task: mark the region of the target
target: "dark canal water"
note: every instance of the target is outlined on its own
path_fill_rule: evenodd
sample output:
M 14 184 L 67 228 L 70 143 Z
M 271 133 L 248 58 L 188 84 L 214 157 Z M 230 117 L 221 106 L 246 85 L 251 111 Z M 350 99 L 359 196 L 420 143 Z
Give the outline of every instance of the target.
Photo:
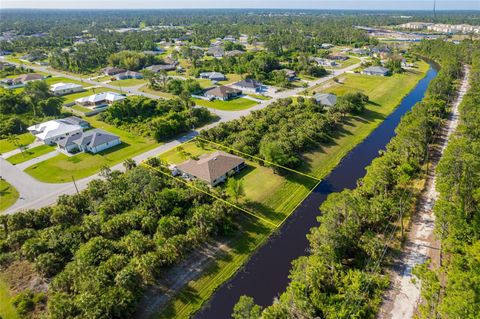
M 354 148 L 341 162 L 316 188 L 302 203 L 284 224 L 279 232 L 271 237 L 268 242 L 257 251 L 243 268 L 225 284 L 217 290 L 209 302 L 195 317 L 199 319 L 220 319 L 231 318 L 232 309 L 240 296 L 247 295 L 252 296 L 257 304 L 264 306 L 270 305 L 275 297 L 284 291 L 289 282 L 288 277 L 292 260 L 307 254 L 308 244 L 306 235 L 311 228 L 318 225 L 316 218 L 320 213 L 318 208 L 330 193 L 341 191 L 346 188 L 353 189 L 356 185 L 356 181 L 365 175 L 365 169 L 378 154 L 379 150 L 383 150 L 394 135 L 394 131 L 403 115 L 422 99 L 430 82 L 437 74 L 436 66 L 432 64 L 427 74 L 403 100 L 396 110 L 389 116 L 361 143 Z

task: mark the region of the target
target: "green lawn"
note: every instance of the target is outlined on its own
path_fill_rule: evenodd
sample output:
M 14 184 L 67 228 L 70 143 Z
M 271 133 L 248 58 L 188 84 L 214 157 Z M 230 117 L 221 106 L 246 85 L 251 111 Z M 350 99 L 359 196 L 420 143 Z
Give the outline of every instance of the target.
M 18 138 L 18 145 L 23 145 L 25 146 L 30 144 L 35 141 L 35 136 L 27 132 L 22 134 L 16 135 Z M 18 146 L 13 144 L 8 141 L 8 139 L 0 139 L 0 153 L 5 153 L 13 150 L 18 148 Z
M 120 93 L 120 91 L 114 90 L 109 88 L 101 87 L 97 87 L 95 88 L 91 88 L 82 92 L 80 92 L 63 96 L 65 99 L 64 104 L 67 104 L 75 101 L 76 99 L 89 96 L 95 94 L 105 92 L 115 92 Z M 91 111 L 90 108 L 89 111 Z
M 258 94 L 247 94 L 248 96 L 261 100 L 270 100 L 271 98 L 271 97 Z
M 55 148 L 51 146 L 47 145 L 41 145 L 39 146 L 25 150 L 24 151 L 20 153 L 7 158 L 8 159 L 6 160 L 15 165 L 16 164 L 22 163 L 32 159 L 51 152 L 55 150 Z
M 236 74 L 226 74 L 227 80 L 223 81 L 219 81 L 218 83 L 219 85 L 223 85 L 232 83 L 237 82 L 241 80 L 242 80 L 242 75 Z
M 85 87 L 92 86 L 89 83 L 76 80 L 64 77 L 58 76 L 52 76 L 54 77 L 46 78 L 45 81 L 48 85 L 52 85 L 58 83 L 72 83 L 81 85 Z
M 3 211 L 12 205 L 16 202 L 19 196 L 18 192 L 14 187 L 4 180 L 0 178 L 0 212 Z M 0 295 L 2 294 L 1 289 L 2 291 L 1 285 L 0 287 Z M 0 298 L 0 300 L 2 299 L 4 298 Z M 1 301 L 0 304 L 1 306 Z M 1 310 L 0 313 L 1 315 Z
M 117 86 L 122 88 L 127 87 L 137 86 L 139 85 L 146 84 L 147 82 L 147 80 L 143 79 L 126 79 L 124 80 L 118 80 L 109 82 L 110 85 Z
M 67 108 L 67 109 L 71 109 L 84 113 L 83 115 L 85 115 L 87 113 L 92 112 L 92 110 L 88 108 L 78 105 L 77 106 L 76 104 L 72 106 Z
M 56 183 L 61 183 L 71 181 L 72 176 L 77 179 L 87 177 L 96 173 L 104 166 L 110 166 L 123 162 L 125 159 L 133 157 L 154 148 L 159 145 L 155 141 L 130 133 L 107 124 L 101 121 L 96 116 L 84 118 L 90 123 L 92 127 L 103 129 L 119 136 L 122 142 L 122 144 L 97 154 L 81 153 L 70 157 L 62 154 L 37 164 L 28 167 L 25 171 L 33 177 L 43 182 Z
M 380 83 L 380 88 L 372 84 L 365 86 L 362 78 L 356 78 L 354 82 L 349 83 L 352 89 L 370 87 L 369 92 L 370 98 L 379 105 L 371 104 L 367 107 L 368 111 L 361 117 L 347 119 L 343 132 L 337 135 L 334 143 L 319 150 L 304 155 L 307 164 L 300 169 L 323 179 L 354 146 L 358 144 L 380 124 L 383 118 L 392 112 L 401 100 L 416 84 L 424 75 L 429 65 L 422 62 L 419 65 L 419 73 L 399 76 L 399 78 L 392 77 L 393 81 L 383 78 L 384 83 Z M 275 229 L 269 229 L 269 226 L 262 226 L 266 229 L 267 235 L 255 228 L 259 223 L 243 221 L 241 235 L 234 236 L 229 246 L 231 250 L 227 253 L 222 253 L 202 275 L 192 281 L 178 294 L 173 299 L 162 312 L 154 317 L 159 318 L 189 318 L 200 309 L 204 302 L 208 300 L 216 289 L 232 276 L 248 259 L 252 252 L 256 250 Z M 339 88 L 333 85 L 329 90 L 338 92 Z M 256 196 L 247 192 L 251 191 L 245 186 L 247 196 Z M 266 181 L 262 180 L 256 184 L 261 189 L 261 184 Z M 262 196 L 262 192 L 258 192 L 257 196 Z M 278 194 L 270 197 L 276 197 Z
M 227 101 L 218 100 L 208 101 L 195 98 L 191 99 L 198 105 L 216 109 L 220 110 L 233 111 L 244 110 L 250 108 L 258 103 L 254 101 L 249 99 L 242 98 L 238 98 Z
M 333 69 L 342 69 L 351 66 L 360 62 L 361 60 L 358 58 L 354 57 L 350 57 L 350 58 L 344 61 L 338 61 L 339 64 L 341 64 L 334 67 L 331 68 Z
M 170 93 L 159 91 L 154 90 L 148 87 L 148 84 L 140 89 L 140 91 L 151 94 L 156 95 L 163 98 L 170 99 L 175 97 L 176 96 Z
M 198 78 L 194 78 L 200 85 L 203 89 L 208 88 L 213 86 L 212 81 L 208 79 Z
M 10 293 L 8 284 L 0 277 L 0 318 L 11 319 L 19 319 L 20 317 L 16 311 L 12 303 L 13 296 Z

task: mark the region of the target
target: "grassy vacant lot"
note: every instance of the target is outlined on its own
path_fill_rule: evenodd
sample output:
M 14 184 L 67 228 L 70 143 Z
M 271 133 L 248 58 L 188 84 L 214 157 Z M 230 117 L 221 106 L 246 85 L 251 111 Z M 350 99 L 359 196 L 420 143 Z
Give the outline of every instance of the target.
M 3 179 L 0 179 L 0 212 L 6 209 L 12 205 L 16 202 L 19 196 L 18 191 L 11 185 Z M 0 289 L 1 291 L 1 286 Z
M 261 100 L 270 100 L 271 98 L 271 97 L 258 94 L 248 94 L 248 96 Z
M 338 61 L 339 65 L 331 68 L 333 69 L 342 69 L 358 63 L 360 62 L 360 59 L 355 57 L 350 57 L 350 58 L 344 61 Z
M 110 167 L 123 161 L 128 158 L 130 158 L 147 151 L 159 145 L 152 140 L 139 136 L 133 134 L 117 128 L 98 120 L 97 117 L 83 118 L 91 123 L 91 127 L 100 128 L 119 136 L 122 142 L 122 144 L 106 150 L 97 154 L 81 153 L 70 157 L 62 154 L 37 164 L 28 167 L 25 171 L 32 176 L 40 181 L 54 183 L 60 183 L 70 181 L 72 176 L 78 179 L 84 178 L 99 172 L 102 167 L 106 166 Z
M 89 96 L 95 94 L 105 92 L 115 92 L 120 93 L 119 91 L 103 87 L 97 87 L 95 88 L 91 88 L 82 92 L 80 92 L 63 96 L 65 99 L 64 103 L 66 104 L 74 102 L 76 99 Z
M 22 134 L 17 135 L 18 139 L 18 145 L 28 145 L 34 142 L 35 138 L 33 135 L 27 132 Z M 18 146 L 11 143 L 6 139 L 0 139 L 0 153 L 5 153 L 13 150 L 18 148 Z
M 233 111 L 244 110 L 250 108 L 258 103 L 254 101 L 249 99 L 242 98 L 238 98 L 227 101 L 218 100 L 208 101 L 200 99 L 195 98 L 191 99 L 198 105 L 216 109 L 220 110 Z
M 304 155 L 306 163 L 302 170 L 323 179 L 354 146 L 359 143 L 378 126 L 385 117 L 392 112 L 402 99 L 416 84 L 424 75 L 429 66 L 422 61 L 419 65 L 418 74 L 409 74 L 380 79 L 379 87 L 375 87 L 375 84 L 365 85 L 365 79 L 352 74 L 352 80 L 348 82 L 349 90 L 356 90 L 363 87 L 374 103 L 367 106 L 368 111 L 360 117 L 347 119 L 342 131 L 336 136 L 335 142 L 319 150 Z M 200 277 L 189 282 L 188 286 L 175 296 L 163 311 L 156 316 L 160 318 L 189 318 L 200 309 L 203 303 L 207 301 L 215 290 L 235 273 L 248 259 L 252 251 L 262 244 L 275 229 L 270 229 L 266 226 L 267 235 L 256 230 L 253 221 L 249 224 L 245 222 L 242 226 L 242 231 L 229 242 L 230 252 L 222 253 Z M 333 81 L 326 86 L 330 86 L 329 91 L 336 92 L 348 90 L 340 89 L 341 83 L 337 87 Z
M 18 192 L 14 187 L 4 180 L 0 178 L 0 212 L 6 209 L 12 205 L 16 202 L 19 196 Z M 1 291 L 1 286 L 0 289 Z
M 208 88 L 213 86 L 212 81 L 208 79 L 198 78 L 194 78 L 200 85 L 203 89 Z
M 296 205 L 300 203 L 317 182 L 315 179 L 292 172 L 275 173 L 272 168 L 262 166 L 245 155 L 235 154 L 246 159 L 247 167 L 233 177 L 243 181 L 245 196 L 241 198 L 238 205 L 264 218 L 277 225 L 281 223 L 293 210 Z M 213 145 L 206 142 L 204 146 L 200 147 L 194 142 L 188 142 L 181 145 L 185 151 L 181 152 L 176 148 L 168 151 L 160 155 L 160 158 L 170 163 L 178 164 L 192 157 L 195 158 L 202 155 L 211 153 L 219 149 Z M 224 183 L 217 187 L 225 187 Z
M 0 318 L 11 319 L 16 319 L 20 318 L 20 317 L 16 311 L 12 303 L 12 296 L 9 290 L 8 284 L 0 277 Z
M 85 87 L 86 86 L 92 86 L 88 83 L 84 82 L 68 78 L 64 77 L 56 76 L 52 76 L 54 77 L 46 78 L 45 81 L 48 85 L 52 85 L 58 83 L 72 83 L 81 85 Z
M 227 80 L 223 81 L 219 81 L 218 83 L 219 85 L 223 85 L 232 83 L 237 82 L 241 80 L 242 80 L 242 75 L 236 74 L 226 74 Z
M 25 150 L 24 151 L 20 153 L 7 158 L 8 159 L 6 160 L 15 165 L 16 164 L 22 163 L 32 159 L 51 152 L 54 151 L 55 148 L 51 146 L 47 145 L 41 145 L 39 146 Z
M 118 80 L 109 82 L 110 85 L 121 87 L 130 87 L 135 86 L 142 85 L 147 83 L 147 80 L 143 79 L 125 79 L 123 80 Z
M 170 99 L 175 97 L 176 96 L 170 93 L 159 91 L 154 90 L 148 87 L 148 85 L 146 85 L 140 89 L 140 91 L 158 96 L 163 98 Z

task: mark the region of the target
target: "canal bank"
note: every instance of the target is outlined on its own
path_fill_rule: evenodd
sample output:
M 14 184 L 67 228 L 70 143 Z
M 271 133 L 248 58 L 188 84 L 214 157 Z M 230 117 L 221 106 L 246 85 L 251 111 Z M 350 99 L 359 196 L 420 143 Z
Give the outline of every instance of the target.
M 437 72 L 433 64 L 427 74 L 402 101 L 395 111 L 390 115 L 361 143 L 356 146 L 297 209 L 287 221 L 278 233 L 270 238 L 268 242 L 257 251 L 243 268 L 230 280 L 218 289 L 210 301 L 196 317 L 201 318 L 229 318 L 234 305 L 241 295 L 251 295 L 257 304 L 264 305 L 269 305 L 276 296 L 285 289 L 289 281 L 288 276 L 291 266 L 291 261 L 307 253 L 308 242 L 305 236 L 311 228 L 318 225 L 316 218 L 319 214 L 318 208 L 330 193 L 340 191 L 346 188 L 355 188 L 357 179 L 365 175 L 365 169 L 370 163 L 387 144 L 394 135 L 394 131 L 403 115 L 422 99 L 431 80 L 436 76 Z

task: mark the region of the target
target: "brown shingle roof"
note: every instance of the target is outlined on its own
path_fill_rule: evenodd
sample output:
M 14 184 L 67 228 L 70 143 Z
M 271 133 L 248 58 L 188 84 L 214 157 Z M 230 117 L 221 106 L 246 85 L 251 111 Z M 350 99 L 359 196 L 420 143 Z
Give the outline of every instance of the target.
M 221 151 L 213 152 L 215 153 L 202 155 L 198 161 L 190 159 L 181 164 L 176 167 L 181 171 L 212 184 L 215 180 L 224 175 L 244 162 L 243 158 Z

